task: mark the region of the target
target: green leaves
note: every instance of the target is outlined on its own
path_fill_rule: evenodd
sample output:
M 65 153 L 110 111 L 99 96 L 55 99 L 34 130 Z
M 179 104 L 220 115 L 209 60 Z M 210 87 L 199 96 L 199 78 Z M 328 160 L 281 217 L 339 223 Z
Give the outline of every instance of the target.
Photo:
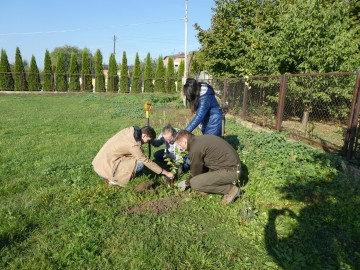
M 126 52 L 124 51 L 123 51 L 121 67 L 120 68 L 120 92 L 123 93 L 129 93 L 130 91 L 130 80 L 128 72 L 128 68 Z
M 52 67 L 52 63 L 50 54 L 48 50 L 46 50 L 44 58 L 44 62 L 43 81 L 43 91 L 53 91 L 54 81 Z
M 63 92 L 68 90 L 68 85 L 65 67 L 64 63 L 63 56 L 60 52 L 57 57 L 56 68 L 55 74 L 56 80 L 56 85 L 55 89 L 58 91 L 62 91 Z
M 155 77 L 154 90 L 156 92 L 165 92 L 165 74 L 166 70 L 165 69 L 163 60 L 162 56 L 159 56 L 157 62 Z
M 118 92 L 119 88 L 119 77 L 117 73 L 118 69 L 118 66 L 116 61 L 115 54 L 112 53 L 110 56 L 109 61 L 108 79 L 107 84 L 107 91 L 110 92 Z
M 20 51 L 20 50 L 17 46 L 16 51 L 15 59 L 14 74 L 14 85 L 15 91 L 24 91 L 28 90 L 26 77 L 25 68 L 22 59 Z
M 143 88 L 144 93 L 152 92 L 154 91 L 153 78 L 152 60 L 151 59 L 150 53 L 148 53 L 146 57 L 144 75 L 144 90 Z
M 105 78 L 103 68 L 103 57 L 101 52 L 99 49 L 96 51 L 95 58 L 95 91 L 98 92 L 103 92 L 106 90 L 105 85 Z
M 175 80 L 175 78 L 174 61 L 172 57 L 169 57 L 166 69 L 166 93 L 175 93 L 176 89 Z
M 351 71 L 359 69 L 359 50 L 360 40 L 359 36 L 360 24 L 353 24 L 357 19 L 355 11 L 359 9 L 353 1 L 304 1 L 300 0 L 292 1 L 259 1 L 232 0 L 228 1 L 216 1 L 210 29 L 204 30 L 199 25 L 195 25 L 199 41 L 202 46 L 200 50 L 204 69 L 217 76 L 237 77 L 247 75 L 263 75 L 285 73 L 306 73 L 340 71 Z
M 1 49 L 0 68 L 0 91 L 13 91 L 14 89 L 14 80 L 12 76 L 10 65 L 7 55 L 5 50 Z
M 82 58 L 81 77 L 82 77 L 81 86 L 82 91 L 85 91 L 92 92 L 93 88 L 92 81 L 91 69 L 90 64 L 90 53 L 88 49 L 84 49 L 82 53 Z
M 358 171 L 347 171 L 347 163 L 339 157 L 297 142 L 288 141 L 285 133 L 268 133 L 249 130 L 230 117 L 226 122 L 226 139 L 238 152 L 242 161 L 242 177 L 248 180 L 242 188 L 245 194 L 233 204 L 224 207 L 220 205 L 221 195 L 216 194 L 203 196 L 190 189 L 184 192 L 174 189 L 168 189 L 165 185 L 155 185 L 155 192 L 137 193 L 132 185 L 152 178 L 158 184 L 161 180 L 146 170 L 124 188 L 109 186 L 92 170 L 91 161 L 101 145 L 119 129 L 144 122 L 144 118 L 126 117 L 112 117 L 116 109 L 142 109 L 144 102 L 150 100 L 154 105 L 151 122 L 159 129 L 163 123 L 158 124 L 163 108 L 157 111 L 159 105 L 169 105 L 166 109 L 170 122 L 177 122 L 187 108 L 169 106 L 176 101 L 176 97 L 161 94 L 149 96 L 139 95 L 103 95 L 88 93 L 83 95 L 28 95 L 24 96 L 4 95 L 0 101 L 1 152 L 0 176 L 0 237 L 2 245 L 0 251 L 0 269 L 222 269 L 342 269 L 355 269 L 359 263 L 358 249 L 360 231 L 359 194 Z M 180 175 L 181 181 L 189 175 Z
M 133 69 L 131 87 L 131 93 L 141 93 L 141 75 L 140 62 L 138 53 L 136 53 L 136 55 Z
M 189 154 L 188 153 L 187 151 L 181 151 L 177 148 L 175 148 L 175 156 L 180 157 L 182 157 L 175 160 L 172 159 L 164 154 L 164 160 L 170 168 L 171 172 L 175 173 L 175 174 L 179 172 L 179 169 L 181 172 L 181 165 L 183 164 L 185 156 Z

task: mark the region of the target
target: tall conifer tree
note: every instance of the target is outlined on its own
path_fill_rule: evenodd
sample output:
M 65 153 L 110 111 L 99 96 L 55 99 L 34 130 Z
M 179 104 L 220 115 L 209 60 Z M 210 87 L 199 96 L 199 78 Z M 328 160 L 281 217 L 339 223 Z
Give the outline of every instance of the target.
M 77 57 L 74 51 L 73 53 L 72 51 L 70 59 L 69 75 L 70 79 L 69 86 L 69 91 L 79 91 L 80 89 L 80 82 L 79 66 L 77 61 Z
M 132 75 L 131 92 L 132 93 L 141 93 L 141 75 L 140 62 L 138 53 L 136 53 L 136 54 L 133 71 Z
M 68 90 L 68 86 L 66 70 L 65 67 L 62 53 L 58 53 L 56 66 L 55 77 L 55 81 L 56 91 L 59 91 L 64 92 Z
M 93 91 L 92 78 L 90 64 L 89 52 L 88 49 L 84 49 L 82 55 L 82 68 L 81 72 L 82 82 L 82 91 L 86 91 L 90 92 Z
M 31 58 L 30 65 L 28 75 L 28 89 L 31 91 L 41 91 L 42 85 L 41 87 L 41 82 L 39 70 L 34 56 L 33 54 Z
M 50 54 L 48 50 L 46 50 L 44 60 L 43 82 L 43 91 L 53 91 L 54 89 L 54 78 L 53 74 L 51 58 Z
M 24 65 L 19 47 L 17 47 L 16 50 L 15 60 L 14 73 L 14 85 L 15 91 L 27 91 L 28 89 L 27 83 L 25 70 Z
M 174 88 L 176 87 L 175 82 L 175 75 L 174 66 L 174 62 L 172 57 L 169 57 L 167 66 L 166 71 L 166 92 L 169 93 L 175 93 L 176 89 Z
M 111 53 L 109 60 L 108 76 L 107 81 L 107 91 L 110 92 L 118 92 L 119 88 L 119 77 L 117 71 L 118 73 L 118 67 L 114 53 Z
M 100 50 L 99 49 L 96 51 L 95 58 L 95 91 L 98 92 L 104 92 L 105 90 L 105 78 L 103 70 L 103 57 Z
M 184 64 L 184 60 L 181 60 L 177 73 L 177 92 L 181 92 L 182 91 L 183 83 L 182 78 L 183 80 L 185 66 Z
M 5 50 L 1 49 L 0 68 L 0 90 L 3 91 L 13 91 L 14 89 L 14 80 L 12 75 L 10 66 L 7 55 Z
M 150 55 L 150 53 L 148 53 L 146 58 L 144 76 L 144 92 L 154 92 L 153 78 L 153 74 L 152 61 Z
M 155 92 L 165 92 L 165 69 L 163 60 L 162 56 L 159 56 L 157 63 L 155 78 Z
M 123 52 L 122 63 L 120 69 L 120 92 L 123 93 L 129 93 L 129 80 L 128 69 L 126 53 L 125 51 Z

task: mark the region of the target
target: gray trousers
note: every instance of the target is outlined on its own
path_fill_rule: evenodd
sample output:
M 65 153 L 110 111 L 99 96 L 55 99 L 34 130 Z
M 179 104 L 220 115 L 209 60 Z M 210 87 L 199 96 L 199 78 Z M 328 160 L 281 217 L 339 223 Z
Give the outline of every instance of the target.
M 229 170 L 221 169 L 223 170 L 211 171 L 195 176 L 190 179 L 190 184 L 191 188 L 197 191 L 202 192 L 217 194 L 227 194 L 232 186 L 234 181 L 236 181 L 238 177 L 237 172 L 233 170 Z

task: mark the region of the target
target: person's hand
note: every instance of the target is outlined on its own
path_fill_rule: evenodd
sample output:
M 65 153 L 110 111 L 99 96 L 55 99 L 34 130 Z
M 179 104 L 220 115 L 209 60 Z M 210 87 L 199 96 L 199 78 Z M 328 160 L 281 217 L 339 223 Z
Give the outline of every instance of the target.
M 188 180 L 184 180 L 180 182 L 179 182 L 177 186 L 178 188 L 184 191 L 185 190 L 190 187 L 190 181 Z
M 174 173 L 166 171 L 165 169 L 163 172 L 163 173 L 165 176 L 171 179 L 174 179 L 175 175 Z

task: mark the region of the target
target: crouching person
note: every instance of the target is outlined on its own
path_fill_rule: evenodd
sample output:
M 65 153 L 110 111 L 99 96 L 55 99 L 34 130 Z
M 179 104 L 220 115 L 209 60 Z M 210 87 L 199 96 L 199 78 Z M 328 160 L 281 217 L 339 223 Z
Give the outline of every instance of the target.
M 177 134 L 180 130 L 171 126 L 170 124 L 163 127 L 162 132 L 159 137 L 151 141 L 151 145 L 158 147 L 165 143 L 164 149 L 157 150 L 154 154 L 154 156 L 157 161 L 164 163 L 165 161 L 165 157 L 170 158 L 174 163 L 178 165 L 177 173 L 182 172 L 187 172 L 190 167 L 190 160 L 188 155 L 182 156 L 180 147 L 175 143 L 175 138 Z
M 185 130 L 181 130 L 176 137 L 176 143 L 183 149 L 188 151 L 191 160 L 190 169 L 190 176 L 192 177 L 181 184 L 203 193 L 224 194 L 221 204 L 227 204 L 232 202 L 241 195 L 241 189 L 233 184 L 238 180 L 240 173 L 240 159 L 236 151 L 230 144 L 220 137 L 212 135 L 208 135 L 196 136 Z
M 99 151 L 92 162 L 93 167 L 95 172 L 107 182 L 112 185 L 124 186 L 135 176 L 136 172 L 141 171 L 144 165 L 157 174 L 162 174 L 172 179 L 174 178 L 174 174 L 163 169 L 149 159 L 144 153 L 142 149 L 142 145 L 149 142 L 155 138 L 156 134 L 153 128 L 148 126 L 141 128 L 135 126 L 123 129 L 108 140 Z

